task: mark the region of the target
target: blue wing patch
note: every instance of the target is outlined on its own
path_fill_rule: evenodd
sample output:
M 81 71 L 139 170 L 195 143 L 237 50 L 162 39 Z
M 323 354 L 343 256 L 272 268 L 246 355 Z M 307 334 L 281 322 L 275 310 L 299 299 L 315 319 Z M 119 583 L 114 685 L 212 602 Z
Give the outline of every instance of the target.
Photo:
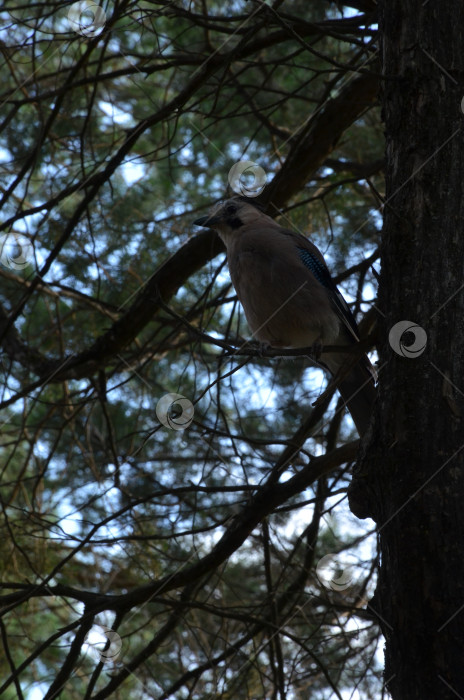
M 340 316 L 351 329 L 355 337 L 359 339 L 359 333 L 356 321 L 349 307 L 333 281 L 327 267 L 314 255 L 307 249 L 298 246 L 299 256 L 303 263 L 312 273 L 319 283 L 327 289 L 332 303 L 337 312 Z
M 333 291 L 335 286 L 326 267 L 318 258 L 305 248 L 299 248 L 298 249 L 301 260 L 310 270 L 319 282 L 325 287 Z

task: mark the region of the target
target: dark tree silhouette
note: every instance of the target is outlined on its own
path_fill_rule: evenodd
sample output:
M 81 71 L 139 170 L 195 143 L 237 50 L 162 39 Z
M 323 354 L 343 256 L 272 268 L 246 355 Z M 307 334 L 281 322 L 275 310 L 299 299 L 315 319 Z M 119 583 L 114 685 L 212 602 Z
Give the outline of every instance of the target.
M 462 615 L 464 610 L 462 497 L 464 493 L 462 363 L 464 238 L 462 234 L 462 131 L 463 65 L 462 50 L 464 9 L 458 1 L 441 6 L 412 0 L 381 4 L 380 12 L 384 77 L 382 95 L 386 132 L 387 175 L 379 306 L 383 314 L 380 353 L 382 379 L 374 428 L 352 489 L 351 501 L 355 512 L 375 519 L 380 536 L 381 562 L 377 592 L 371 604 L 378 611 L 386 642 L 386 676 L 393 699 L 454 698 L 464 696 Z
M 309 235 L 320 248 L 360 324 L 363 350 L 374 351 L 385 301 L 375 305 L 383 191 L 384 140 L 378 100 L 381 75 L 375 0 L 344 3 L 289 1 L 207 2 L 45 2 L 28 4 L 7 1 L 0 10 L 2 67 L 0 142 L 1 191 L 0 264 L 1 407 L 1 618 L 0 692 L 4 698 L 259 698 L 385 698 L 378 605 L 370 602 L 376 583 L 377 541 L 374 522 L 363 523 L 348 511 L 347 488 L 359 448 L 358 436 L 333 387 L 305 352 L 265 352 L 252 342 L 228 276 L 222 244 L 212 232 L 197 233 L 191 223 L 231 190 L 253 186 L 247 174 L 229 183 L 232 165 L 245 159 L 259 165 L 268 178 L 259 200 L 281 223 Z M 397 78 L 388 74 L 385 83 L 404 121 Z M 391 347 L 389 371 L 405 372 Z M 434 17 L 429 2 L 418 14 Z M 436 183 L 432 170 L 419 172 Z M 428 74 L 441 75 L 430 61 Z M 392 270 L 389 285 L 400 284 Z

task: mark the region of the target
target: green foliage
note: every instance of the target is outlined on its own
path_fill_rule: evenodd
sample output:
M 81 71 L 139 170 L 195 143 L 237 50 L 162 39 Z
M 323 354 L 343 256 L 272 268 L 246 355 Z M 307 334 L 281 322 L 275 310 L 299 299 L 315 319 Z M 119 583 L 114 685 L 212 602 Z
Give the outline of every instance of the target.
M 278 173 L 303 127 L 351 77 L 353 64 L 366 62 L 373 29 L 361 22 L 349 30 L 324 22 L 343 22 L 337 6 L 293 0 L 276 10 L 257 2 L 103 3 L 107 24 L 99 37 L 73 31 L 68 18 L 69 4 L 48 2 L 2 10 L 5 28 L 0 35 L 5 62 L 2 90 L 7 109 L 0 134 L 5 227 L 31 241 L 35 255 L 24 268 L 1 265 L 0 305 L 12 324 L 3 337 L 2 511 L 0 548 L 9 647 L 0 664 L 1 685 L 26 660 L 17 674 L 25 698 L 49 688 L 66 665 L 79 625 L 95 614 L 95 625 L 120 623 L 121 657 L 98 668 L 98 657 L 83 646 L 55 698 L 97 697 L 118 678 L 110 697 L 243 698 L 330 696 L 335 685 L 342 690 L 359 682 L 366 698 L 379 686 L 377 665 L 365 657 L 375 653 L 379 633 L 374 624 L 357 621 L 357 591 L 348 591 L 343 602 L 322 587 L 313 571 L 318 556 L 351 547 L 364 557 L 358 536 L 322 525 L 311 572 L 297 586 L 310 546 L 302 533 L 315 516 L 316 502 L 336 521 L 348 483 L 340 467 L 327 482 L 315 482 L 268 513 L 269 535 L 255 527 L 224 558 L 213 562 L 218 546 L 250 503 L 325 387 L 325 379 L 301 358 L 243 357 L 249 332 L 220 254 L 178 280 L 179 291 L 165 299 L 152 292 L 153 315 L 132 335 L 125 327 L 138 312 L 134 305 L 155 271 L 197 234 L 191 221 L 227 193 L 229 169 L 238 159 L 259 162 L 270 180 Z M 376 108 L 348 127 L 329 157 L 341 167 L 322 165 L 292 197 L 281 221 L 312 236 L 338 274 L 372 252 L 378 244 L 377 203 L 365 178 L 353 176 L 349 164 L 368 165 L 382 158 L 382 129 Z M 283 470 L 285 481 L 344 438 L 349 428 L 328 437 L 327 425 L 336 405 L 333 401 L 327 418 L 316 423 L 301 452 L 297 447 Z M 194 405 L 194 422 L 184 431 L 161 424 L 155 407 L 166 393 L 181 394 Z M 370 177 L 370 185 L 382 190 L 380 169 Z M 158 579 L 164 583 L 145 598 L 142 592 Z M 357 278 L 342 283 L 355 298 Z M 365 586 L 372 587 L 372 573 L 367 572 Z M 3 697 L 16 697 L 10 684 Z M 183 571 L 198 571 L 184 581 Z M 368 270 L 363 282 L 374 282 Z

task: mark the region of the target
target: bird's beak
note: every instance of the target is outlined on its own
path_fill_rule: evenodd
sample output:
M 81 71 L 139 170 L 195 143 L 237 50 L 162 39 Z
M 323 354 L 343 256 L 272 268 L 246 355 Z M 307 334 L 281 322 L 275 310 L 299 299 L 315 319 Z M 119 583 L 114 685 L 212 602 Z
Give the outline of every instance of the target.
M 193 223 L 194 225 L 206 227 L 211 227 L 218 223 L 221 217 L 207 215 L 198 219 L 196 219 Z

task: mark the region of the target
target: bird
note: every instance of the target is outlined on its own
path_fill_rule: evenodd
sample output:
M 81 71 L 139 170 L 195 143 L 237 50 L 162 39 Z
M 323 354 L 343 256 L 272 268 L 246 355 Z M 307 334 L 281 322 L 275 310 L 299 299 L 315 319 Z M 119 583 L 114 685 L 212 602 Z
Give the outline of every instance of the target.
M 274 219 L 265 213 L 263 207 L 250 198 L 236 196 L 217 204 L 209 214 L 193 221 L 195 225 L 214 229 L 225 244 L 230 277 L 244 312 L 253 337 L 265 346 L 276 348 L 313 348 L 319 365 L 331 374 L 361 437 L 365 434 L 369 426 L 376 394 L 376 373 L 365 353 L 355 357 L 347 352 L 324 352 L 324 346 L 331 345 L 351 347 L 359 341 L 359 331 L 353 314 L 334 282 L 321 252 L 308 238 L 298 232 L 281 227 Z

